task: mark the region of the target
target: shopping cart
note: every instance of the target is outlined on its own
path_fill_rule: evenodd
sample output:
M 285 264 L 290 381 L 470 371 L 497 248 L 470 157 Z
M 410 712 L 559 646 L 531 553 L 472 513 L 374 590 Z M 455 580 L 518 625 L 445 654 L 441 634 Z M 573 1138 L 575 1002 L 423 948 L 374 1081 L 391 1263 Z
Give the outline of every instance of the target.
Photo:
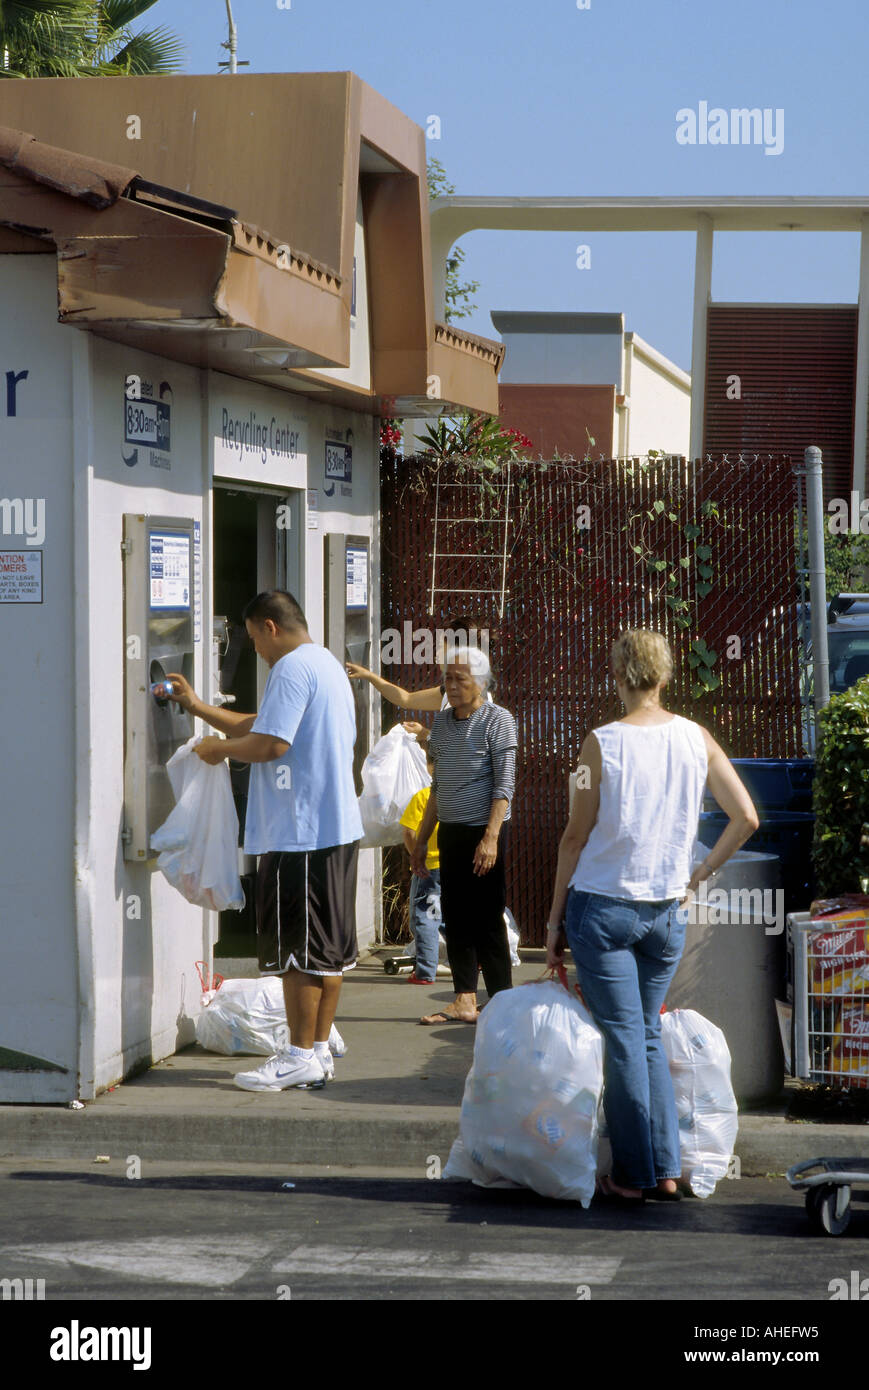
M 786 1178 L 794 1190 L 806 1192 L 806 1209 L 810 1225 L 816 1232 L 832 1236 L 841 1235 L 849 1225 L 851 1214 L 851 1188 L 862 1184 L 869 1185 L 869 1158 L 819 1157 L 794 1165 L 787 1170 Z

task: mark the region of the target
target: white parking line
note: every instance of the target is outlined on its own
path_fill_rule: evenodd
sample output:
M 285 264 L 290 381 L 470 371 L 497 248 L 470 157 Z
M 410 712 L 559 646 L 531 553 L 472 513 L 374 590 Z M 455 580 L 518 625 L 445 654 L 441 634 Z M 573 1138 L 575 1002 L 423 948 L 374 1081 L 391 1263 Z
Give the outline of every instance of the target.
M 274 1272 L 284 1274 L 351 1275 L 369 1278 L 426 1278 L 536 1284 L 609 1284 L 615 1276 L 621 1263 L 621 1257 L 564 1257 L 541 1253 L 520 1254 L 513 1252 L 490 1254 L 401 1249 L 325 1246 L 300 1246 L 273 1265 Z
M 115 1242 L 101 1241 L 5 1247 L 0 1252 L 0 1269 L 15 1261 L 28 1261 L 40 1269 L 47 1264 L 95 1269 L 137 1280 L 150 1280 L 181 1285 L 199 1285 L 207 1287 L 223 1287 L 237 1281 L 264 1255 L 263 1243 L 231 1237 L 229 1241 L 209 1237 L 182 1239 L 158 1237 L 131 1242 Z

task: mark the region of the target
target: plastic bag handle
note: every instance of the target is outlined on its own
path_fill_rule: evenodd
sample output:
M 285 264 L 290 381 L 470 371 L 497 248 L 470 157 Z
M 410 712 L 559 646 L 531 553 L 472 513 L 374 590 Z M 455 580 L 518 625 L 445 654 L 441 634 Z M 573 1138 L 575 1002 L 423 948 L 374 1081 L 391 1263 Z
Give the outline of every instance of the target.
M 568 982 L 566 969 L 562 961 L 557 966 L 548 968 L 539 978 L 538 980 L 530 983 L 538 983 L 544 981 L 557 979 L 560 984 L 570 993 L 571 991 Z M 573 991 L 583 1005 L 587 1008 L 585 1001 L 578 983 L 574 983 Z

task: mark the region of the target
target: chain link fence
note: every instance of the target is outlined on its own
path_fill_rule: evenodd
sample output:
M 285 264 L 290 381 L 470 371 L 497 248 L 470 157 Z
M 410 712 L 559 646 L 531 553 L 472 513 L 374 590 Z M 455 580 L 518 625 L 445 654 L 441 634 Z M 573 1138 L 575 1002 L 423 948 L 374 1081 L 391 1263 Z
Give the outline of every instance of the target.
M 382 627 L 403 637 L 398 660 L 380 667 L 384 677 L 413 690 L 439 683 L 441 675 L 423 635 L 467 615 L 486 631 L 496 682 L 494 698 L 516 716 L 519 744 L 508 883 L 510 904 L 525 944 L 542 945 L 561 832 L 568 816 L 568 780 L 588 731 L 623 715 L 608 665 L 610 647 L 622 629 L 644 627 L 664 632 L 673 650 L 675 671 L 664 698 L 668 708 L 705 725 L 731 757 L 799 757 L 803 751 L 799 677 L 796 530 L 798 518 L 797 476 L 788 456 L 722 455 L 696 461 L 658 456 L 627 460 L 520 462 L 499 470 L 396 455 L 384 449 L 381 464 Z M 398 853 L 389 853 L 389 874 L 404 877 Z M 396 721 L 396 711 L 384 703 L 384 728 Z

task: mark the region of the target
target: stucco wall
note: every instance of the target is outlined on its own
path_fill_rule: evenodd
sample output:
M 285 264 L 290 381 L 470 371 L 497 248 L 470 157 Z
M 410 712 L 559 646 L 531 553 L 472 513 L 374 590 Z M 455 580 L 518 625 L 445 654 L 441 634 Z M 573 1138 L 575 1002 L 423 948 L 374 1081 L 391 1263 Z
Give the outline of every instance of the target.
M 650 449 L 687 456 L 689 451 L 690 429 L 690 390 L 681 386 L 634 348 L 631 355 L 629 386 L 625 385 L 630 398 L 629 440 L 628 451 L 631 456 L 645 455 Z
M 56 272 L 54 257 L 19 255 L 0 258 L 0 498 L 44 501 L 45 532 L 42 544 L 30 545 L 14 531 L 14 513 L 0 515 L 0 549 L 43 552 L 43 602 L 0 604 L 0 706 L 3 723 L 3 807 L 0 861 L 0 1100 L 65 1100 L 75 1094 L 78 1033 L 78 1001 L 74 904 L 73 719 L 78 679 L 73 640 L 73 591 L 77 578 L 73 555 L 72 333 L 63 333 L 56 324 Z M 21 1055 L 27 1054 L 61 1070 L 9 1070 L 24 1064 Z M 15 415 L 9 416 L 9 376 L 27 371 L 15 388 Z

